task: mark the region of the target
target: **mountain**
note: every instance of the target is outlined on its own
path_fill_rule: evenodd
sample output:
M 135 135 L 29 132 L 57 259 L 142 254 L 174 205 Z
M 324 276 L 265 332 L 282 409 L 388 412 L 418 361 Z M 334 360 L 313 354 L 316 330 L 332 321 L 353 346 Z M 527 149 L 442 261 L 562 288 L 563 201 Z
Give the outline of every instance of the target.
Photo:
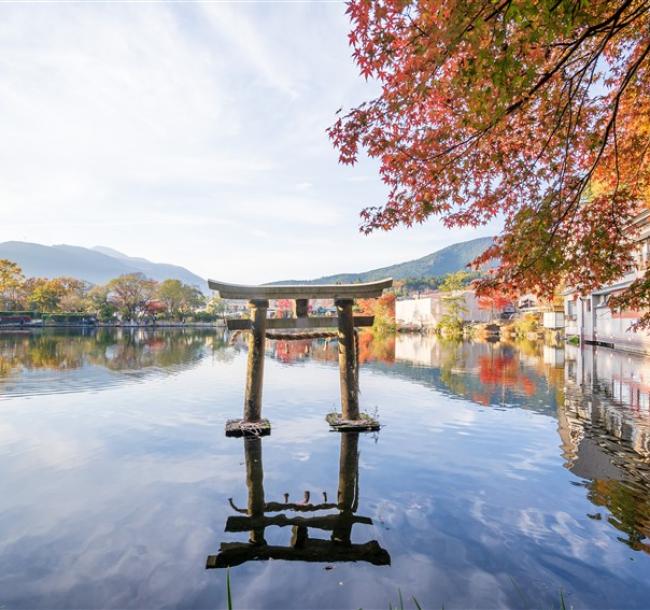
M 465 269 L 469 263 L 491 246 L 493 241 L 493 237 L 484 237 L 451 245 L 418 259 L 359 273 L 346 273 L 322 277 L 317 279 L 305 281 L 292 280 L 275 283 L 279 284 L 304 283 L 343 283 L 366 282 L 390 277 L 394 279 L 439 276 Z
M 170 279 L 178 279 L 187 284 L 197 286 L 207 294 L 210 292 L 207 286 L 207 281 L 183 267 L 164 263 L 155 263 L 140 257 L 131 257 L 111 248 L 100 246 L 95 246 L 93 250 L 120 260 L 124 263 L 137 268 L 148 277 L 158 280 Z
M 130 257 L 113 249 L 99 246 L 91 249 L 77 246 L 63 245 L 46 246 L 34 243 L 13 241 L 0 243 L 0 259 L 8 259 L 17 263 L 28 277 L 35 276 L 46 277 L 69 276 L 85 280 L 94 284 L 101 284 L 122 274 L 139 272 L 154 280 L 178 279 L 185 283 L 199 287 L 205 294 L 209 293 L 206 280 L 183 267 L 160 263 L 154 263 L 143 258 Z

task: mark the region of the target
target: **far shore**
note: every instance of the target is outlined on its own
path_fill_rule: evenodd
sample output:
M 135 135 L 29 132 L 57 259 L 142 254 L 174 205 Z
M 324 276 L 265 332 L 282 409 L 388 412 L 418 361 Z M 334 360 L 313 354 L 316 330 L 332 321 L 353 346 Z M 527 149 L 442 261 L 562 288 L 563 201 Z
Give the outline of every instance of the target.
M 103 323 L 99 322 L 95 323 L 70 322 L 66 323 L 60 322 L 51 322 L 40 324 L 0 324 L 0 331 L 7 330 L 29 330 L 47 328 L 148 328 L 225 328 L 225 323 L 221 320 L 213 322 L 153 322 L 143 323 Z

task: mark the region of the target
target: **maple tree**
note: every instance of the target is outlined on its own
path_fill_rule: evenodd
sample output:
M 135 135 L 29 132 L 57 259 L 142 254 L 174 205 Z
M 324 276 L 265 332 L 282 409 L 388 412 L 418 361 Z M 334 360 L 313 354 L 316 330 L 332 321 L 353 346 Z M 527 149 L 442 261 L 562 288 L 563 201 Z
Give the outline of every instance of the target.
M 381 334 L 394 330 L 395 324 L 395 309 L 396 295 L 393 293 L 385 293 L 380 298 L 358 299 L 356 302 L 356 307 L 359 313 L 366 315 L 371 315 L 375 317 L 373 328 L 374 332 Z
M 494 289 L 535 293 L 549 298 L 561 281 L 585 291 L 615 280 L 632 267 L 635 232 L 630 222 L 647 200 L 650 175 L 647 155 L 650 144 L 650 3 L 645 0 L 349 0 L 347 8 L 352 24 L 349 40 L 362 75 L 380 82 L 380 95 L 339 116 L 329 133 L 343 163 L 355 164 L 362 149 L 381 162 L 380 173 L 389 190 L 385 203 L 362 210 L 362 230 L 366 232 L 422 222 L 437 215 L 447 227 L 478 226 L 498 217 L 504 220 L 504 231 L 475 265 L 499 257 L 500 267 L 479 282 L 479 291 Z M 650 305 L 650 275 L 623 294 L 629 303 Z
M 275 308 L 278 315 L 279 313 L 279 317 L 286 317 L 291 315 L 293 311 L 294 305 L 294 301 L 290 299 L 276 299 L 275 302 Z
M 508 295 L 499 292 L 493 289 L 489 294 L 484 294 L 478 297 L 478 307 L 482 310 L 489 310 L 493 319 L 496 313 L 502 313 L 507 307 L 512 306 L 512 301 Z

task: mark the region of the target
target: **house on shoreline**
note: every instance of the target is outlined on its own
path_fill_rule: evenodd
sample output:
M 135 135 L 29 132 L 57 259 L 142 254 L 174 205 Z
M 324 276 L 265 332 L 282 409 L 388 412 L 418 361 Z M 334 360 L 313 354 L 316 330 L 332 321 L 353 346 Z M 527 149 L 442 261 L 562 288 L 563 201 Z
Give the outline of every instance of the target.
M 609 298 L 620 293 L 631 285 L 633 281 L 643 276 L 650 265 L 650 210 L 644 210 L 635 219 L 633 225 L 638 232 L 635 268 L 615 283 L 600 288 L 586 295 L 581 295 L 574 287 L 563 292 L 564 300 L 565 334 L 567 338 L 578 337 L 581 342 L 634 352 L 650 353 L 650 331 L 632 331 L 633 326 L 640 318 L 642 314 L 640 311 L 611 309 L 609 305 Z

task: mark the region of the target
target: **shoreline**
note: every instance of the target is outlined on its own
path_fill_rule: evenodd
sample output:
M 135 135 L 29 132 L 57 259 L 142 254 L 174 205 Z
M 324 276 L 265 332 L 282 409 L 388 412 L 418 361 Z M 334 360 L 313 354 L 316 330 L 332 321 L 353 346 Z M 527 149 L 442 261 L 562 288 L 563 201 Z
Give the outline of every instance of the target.
M 103 323 L 92 323 L 71 322 L 69 323 L 22 324 L 0 324 L 0 332 L 4 330 L 31 330 L 47 328 L 83 328 L 87 329 L 98 328 L 131 328 L 144 329 L 149 328 L 153 329 L 160 328 L 226 328 L 225 323 L 209 322 L 168 323 L 127 324 Z

